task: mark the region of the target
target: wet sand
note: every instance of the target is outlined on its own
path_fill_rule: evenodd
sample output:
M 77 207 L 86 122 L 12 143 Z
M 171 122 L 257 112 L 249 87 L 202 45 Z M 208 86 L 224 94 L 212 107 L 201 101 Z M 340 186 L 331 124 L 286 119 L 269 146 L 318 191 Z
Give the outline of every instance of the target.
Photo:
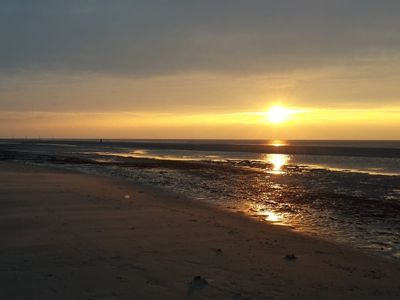
M 398 299 L 400 295 L 400 263 L 359 253 L 355 251 L 293 232 L 288 229 L 251 219 L 239 213 L 223 211 L 177 195 L 119 180 L 41 167 L 35 167 L 9 163 L 0 163 L 0 299 L 288 299 Z

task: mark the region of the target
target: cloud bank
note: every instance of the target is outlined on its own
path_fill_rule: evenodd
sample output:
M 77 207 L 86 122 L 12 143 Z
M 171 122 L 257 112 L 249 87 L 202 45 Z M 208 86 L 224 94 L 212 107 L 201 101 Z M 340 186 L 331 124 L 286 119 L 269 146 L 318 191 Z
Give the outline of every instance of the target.
M 377 57 L 383 59 L 398 55 L 400 48 L 400 20 L 398 16 L 400 2 L 387 0 L 379 1 L 359 0 L 347 1 L 341 0 L 329 1 L 313 0 L 293 1 L 239 0 L 171 1 L 112 1 L 100 0 L 76 1 L 39 0 L 35 1 L 7 0 L 0 3 L 0 34 L 2 42 L 0 49 L 0 72 L 6 73 L 30 70 L 95 72 L 144 76 L 197 71 L 236 73 L 278 72 L 332 65 L 373 64 Z

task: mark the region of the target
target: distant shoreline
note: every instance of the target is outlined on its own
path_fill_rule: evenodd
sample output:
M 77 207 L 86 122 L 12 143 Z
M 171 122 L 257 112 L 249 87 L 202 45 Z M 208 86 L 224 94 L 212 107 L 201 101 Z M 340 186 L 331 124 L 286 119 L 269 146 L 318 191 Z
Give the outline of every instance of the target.
M 293 155 L 316 155 L 366 157 L 389 158 L 400 158 L 400 141 L 287 141 L 288 144 L 265 144 L 265 141 L 259 140 L 245 140 L 220 140 L 219 142 L 215 140 L 183 140 L 179 141 L 175 140 L 152 140 L 148 141 L 138 140 L 109 140 L 103 139 L 101 143 L 100 140 L 28 140 L 18 139 L 14 140 L 8 139 L 0 140 L 5 142 L 15 142 L 27 144 L 33 143 L 45 145 L 57 141 L 58 144 L 63 145 L 74 142 L 84 145 L 122 146 L 148 149 L 169 150 L 183 150 L 206 151 L 259 153 L 277 153 Z

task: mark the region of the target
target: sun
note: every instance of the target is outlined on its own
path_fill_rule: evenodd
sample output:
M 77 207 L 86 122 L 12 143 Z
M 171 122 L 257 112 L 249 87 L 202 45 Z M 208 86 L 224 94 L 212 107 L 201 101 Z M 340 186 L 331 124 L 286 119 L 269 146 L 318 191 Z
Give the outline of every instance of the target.
M 288 109 L 282 106 L 273 106 L 267 111 L 266 115 L 268 119 L 271 123 L 282 123 L 288 120 L 291 113 L 292 112 Z

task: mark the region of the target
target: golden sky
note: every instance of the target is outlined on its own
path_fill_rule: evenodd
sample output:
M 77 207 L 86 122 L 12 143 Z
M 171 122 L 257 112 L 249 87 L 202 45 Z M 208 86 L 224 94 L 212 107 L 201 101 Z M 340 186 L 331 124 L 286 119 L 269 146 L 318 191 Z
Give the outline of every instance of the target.
M 0 4 L 0 34 L 5 42 L 0 49 L 0 137 L 121 138 L 216 138 L 349 139 L 400 139 L 400 37 L 398 12 L 400 5 L 399 1 L 332 1 L 322 5 L 320 1 L 203 1 L 199 3 L 171 1 L 167 7 L 163 1 L 118 1 L 113 3 L 105 1 L 70 1 L 55 5 L 52 0 L 30 2 L 4 1 Z M 266 112 L 278 105 L 289 114 L 280 122 L 273 122 Z

